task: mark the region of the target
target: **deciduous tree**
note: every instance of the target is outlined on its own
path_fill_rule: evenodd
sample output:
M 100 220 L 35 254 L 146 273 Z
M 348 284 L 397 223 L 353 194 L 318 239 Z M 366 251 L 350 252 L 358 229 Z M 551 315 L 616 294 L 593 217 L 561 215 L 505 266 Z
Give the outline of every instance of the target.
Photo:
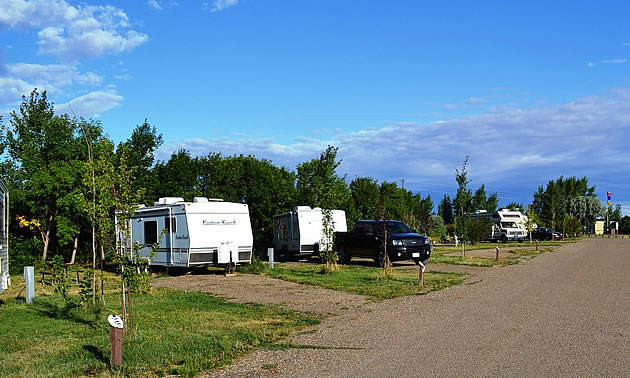
M 330 209 L 337 209 L 346 208 L 350 198 L 350 194 L 345 180 L 345 176 L 339 177 L 336 171 L 342 161 L 337 159 L 338 147 L 328 146 L 326 150 L 321 153 L 319 158 L 304 162 L 297 166 L 297 180 L 296 184 L 297 192 L 297 200 L 300 205 L 305 205 Z
M 45 261 L 60 216 L 72 218 L 72 214 L 68 213 L 68 206 L 76 200 L 76 188 L 80 183 L 80 161 L 76 158 L 82 154 L 77 149 L 75 124 L 65 115 L 55 115 L 53 104 L 49 102 L 45 91 L 40 95 L 35 89 L 29 97 L 23 96 L 19 111 L 11 113 L 11 124 L 3 138 L 3 142 L 7 147 L 8 154 L 15 168 L 16 180 L 23 189 L 23 209 L 28 212 L 27 217 L 38 220 L 38 231 L 43 247 L 41 257 Z M 76 234 L 77 230 L 62 226 L 61 230 Z
M 352 203 L 350 208 L 347 212 L 347 218 L 351 226 L 355 222 L 362 219 L 376 219 L 376 210 L 380 195 L 380 190 L 377 181 L 369 177 L 357 177 L 350 183 L 349 187 L 351 195 Z

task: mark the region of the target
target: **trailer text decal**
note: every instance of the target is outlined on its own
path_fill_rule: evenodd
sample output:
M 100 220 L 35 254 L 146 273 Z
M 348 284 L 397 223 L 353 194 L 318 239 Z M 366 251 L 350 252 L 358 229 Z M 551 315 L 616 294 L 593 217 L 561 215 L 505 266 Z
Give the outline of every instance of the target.
M 236 225 L 236 220 L 229 220 L 213 221 L 203 219 L 202 224 L 204 226 L 215 226 L 222 225 L 227 226 L 232 225 Z

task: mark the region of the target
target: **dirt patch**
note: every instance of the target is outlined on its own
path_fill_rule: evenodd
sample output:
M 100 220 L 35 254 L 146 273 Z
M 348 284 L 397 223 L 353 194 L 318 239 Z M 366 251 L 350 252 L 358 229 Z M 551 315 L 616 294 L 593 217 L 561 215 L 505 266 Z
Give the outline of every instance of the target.
M 272 278 L 266 276 L 240 273 L 233 276 L 228 276 L 209 272 L 205 274 L 160 278 L 153 281 L 152 286 L 178 290 L 208 293 L 232 302 L 243 303 L 256 303 L 277 305 L 295 311 L 316 313 L 322 315 L 338 315 L 361 307 L 372 302 L 368 297 L 319 287 L 294 283 Z M 427 272 L 443 272 L 467 274 L 465 281 L 475 280 L 478 273 L 487 268 L 472 267 L 463 265 L 437 264 L 427 264 Z M 395 262 L 392 269 L 418 269 L 417 265 L 411 262 Z M 370 264 L 370 261 L 352 261 L 356 265 Z M 296 262 L 291 264 L 302 264 L 305 262 Z
M 240 303 L 257 303 L 278 305 L 295 311 L 316 313 L 321 315 L 340 314 L 346 310 L 355 309 L 371 302 L 367 297 L 323 288 L 293 283 L 264 276 L 240 273 L 233 276 L 226 276 L 218 274 L 208 274 L 162 278 L 156 279 L 153 283 L 153 287 L 161 287 L 179 290 L 209 293 L 222 298 L 228 301 Z

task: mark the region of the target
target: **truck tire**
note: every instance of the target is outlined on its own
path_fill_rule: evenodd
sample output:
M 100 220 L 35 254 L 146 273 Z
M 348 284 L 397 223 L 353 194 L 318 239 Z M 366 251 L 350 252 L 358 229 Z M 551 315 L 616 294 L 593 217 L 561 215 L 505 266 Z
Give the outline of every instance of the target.
M 285 246 L 284 245 L 277 255 L 276 261 L 279 262 L 284 262 L 288 261 L 289 257 L 289 255 L 288 248 Z
M 345 246 L 340 246 L 338 251 L 339 261 L 340 264 L 350 264 L 351 260 L 351 256 L 348 254 L 346 249 Z
M 384 268 L 387 261 L 387 267 L 391 267 L 392 265 L 391 258 L 388 257 L 386 262 L 385 255 L 385 253 L 380 252 L 379 255 L 378 259 L 375 261 L 379 267 Z

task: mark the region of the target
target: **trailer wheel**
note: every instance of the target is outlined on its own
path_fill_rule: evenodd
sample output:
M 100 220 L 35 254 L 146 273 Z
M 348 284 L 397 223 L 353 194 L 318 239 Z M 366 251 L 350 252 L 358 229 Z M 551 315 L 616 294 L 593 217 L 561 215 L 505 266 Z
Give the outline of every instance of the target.
M 148 268 L 149 272 L 152 274 L 159 274 L 164 272 L 168 270 L 168 268 L 163 266 L 150 265 Z
M 340 264 L 350 264 L 351 260 L 351 256 L 348 254 L 346 249 L 345 246 L 340 246 L 338 251 L 339 261 Z

